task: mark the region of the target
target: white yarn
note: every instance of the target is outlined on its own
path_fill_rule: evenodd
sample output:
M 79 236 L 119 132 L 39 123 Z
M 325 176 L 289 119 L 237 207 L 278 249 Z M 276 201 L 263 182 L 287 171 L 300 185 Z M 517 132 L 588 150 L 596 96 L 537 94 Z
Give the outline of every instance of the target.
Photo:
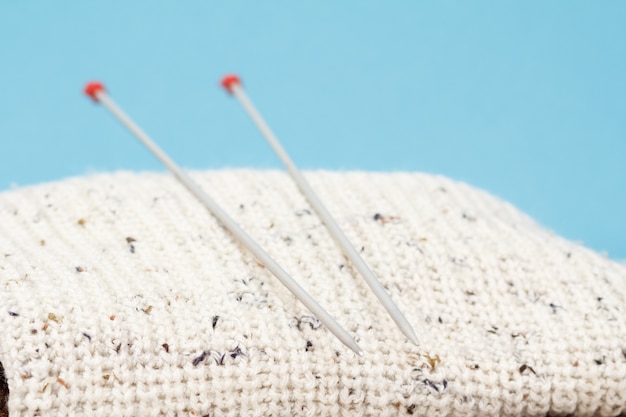
M 359 358 L 342 345 L 270 274 L 249 255 L 187 191 L 168 175 L 120 173 L 68 180 L 0 193 L 0 362 L 4 365 L 10 389 L 9 415 L 168 416 L 349 416 L 436 415 L 440 416 L 617 415 L 626 410 L 626 268 L 542 229 L 512 206 L 464 184 L 431 175 L 315 172 L 305 175 L 417 331 L 422 344 L 418 348 L 407 341 L 342 254 L 288 177 L 282 172 L 220 171 L 194 173 L 192 177 L 353 335 L 366 354 Z

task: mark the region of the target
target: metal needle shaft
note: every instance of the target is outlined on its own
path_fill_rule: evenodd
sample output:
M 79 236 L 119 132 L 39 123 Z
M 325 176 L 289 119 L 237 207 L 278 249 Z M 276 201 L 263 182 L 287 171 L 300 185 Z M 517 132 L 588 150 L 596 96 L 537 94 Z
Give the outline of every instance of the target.
M 399 328 L 414 344 L 419 345 L 419 341 L 413 328 L 386 291 L 382 285 L 340 228 L 330 213 L 323 204 L 305 178 L 297 168 L 274 134 L 245 93 L 237 76 L 230 75 L 223 78 L 222 85 L 240 102 L 269 144 L 278 156 L 299 188 L 328 229 L 332 236 L 348 258 L 360 273 Z
M 244 231 L 221 207 L 202 190 L 199 185 L 170 158 L 131 118 L 124 113 L 107 94 L 101 83 L 92 83 L 87 85 L 85 92 L 97 102 L 102 104 L 151 151 L 192 194 L 205 205 L 208 210 L 231 232 L 240 243 L 244 246 L 264 265 L 277 277 L 282 284 L 286 287 L 344 344 L 361 356 L 363 351 L 343 327 L 304 290 L 279 264 Z

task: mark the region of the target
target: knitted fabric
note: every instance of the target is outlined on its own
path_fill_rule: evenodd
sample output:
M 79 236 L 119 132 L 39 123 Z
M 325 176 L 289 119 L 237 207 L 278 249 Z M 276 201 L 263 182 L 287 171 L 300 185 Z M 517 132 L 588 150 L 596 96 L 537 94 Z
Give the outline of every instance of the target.
M 445 178 L 426 174 L 307 173 L 307 178 L 418 333 L 421 346 L 409 343 L 336 245 L 289 178 L 283 172 L 221 171 L 191 174 L 207 192 L 352 334 L 366 354 L 360 358 L 345 347 L 218 223 L 215 218 L 169 175 L 120 173 L 79 178 L 0 193 L 0 357 L 10 389 L 9 415 L 170 416 L 407 416 L 618 415 L 626 410 L 626 268 L 543 229 L 510 205 L 471 187 Z

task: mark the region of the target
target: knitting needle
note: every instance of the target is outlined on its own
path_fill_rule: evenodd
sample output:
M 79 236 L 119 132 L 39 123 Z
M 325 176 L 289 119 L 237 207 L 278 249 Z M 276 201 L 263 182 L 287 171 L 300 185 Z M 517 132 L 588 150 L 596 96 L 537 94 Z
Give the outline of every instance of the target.
M 239 101 L 287 169 L 292 178 L 311 205 L 318 214 L 337 243 L 362 276 L 403 333 L 415 344 L 419 346 L 419 341 L 415 332 L 408 321 L 377 279 L 374 274 L 345 235 L 305 178 L 298 169 L 244 91 L 238 76 L 234 75 L 227 75 L 222 80 L 221 85 Z
M 101 82 L 91 82 L 86 85 L 84 92 L 95 101 L 102 104 L 152 152 L 170 171 L 234 236 L 245 247 L 265 265 L 325 326 L 343 343 L 360 356 L 363 352 L 354 340 L 329 313 L 325 310 L 263 249 L 212 199 L 180 167 L 128 116 L 123 112 L 109 96 Z

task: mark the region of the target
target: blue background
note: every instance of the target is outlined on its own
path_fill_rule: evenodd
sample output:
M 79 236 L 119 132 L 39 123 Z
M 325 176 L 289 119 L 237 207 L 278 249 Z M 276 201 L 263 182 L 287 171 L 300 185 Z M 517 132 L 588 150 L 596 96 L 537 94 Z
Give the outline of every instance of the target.
M 113 98 L 183 166 L 194 169 L 233 167 L 283 168 L 235 100 L 217 86 L 222 74 L 233 71 L 241 73 L 246 89 L 299 166 L 306 169 L 361 170 L 410 170 L 442 174 L 476 185 L 512 202 L 550 229 L 617 259 L 626 259 L 626 2 L 595 2 L 342 2 L 169 2 L 139 1 L 7 2 L 0 3 L 0 190 L 88 173 L 123 169 L 164 170 L 108 113 L 81 95 L 86 80 L 102 79 Z

